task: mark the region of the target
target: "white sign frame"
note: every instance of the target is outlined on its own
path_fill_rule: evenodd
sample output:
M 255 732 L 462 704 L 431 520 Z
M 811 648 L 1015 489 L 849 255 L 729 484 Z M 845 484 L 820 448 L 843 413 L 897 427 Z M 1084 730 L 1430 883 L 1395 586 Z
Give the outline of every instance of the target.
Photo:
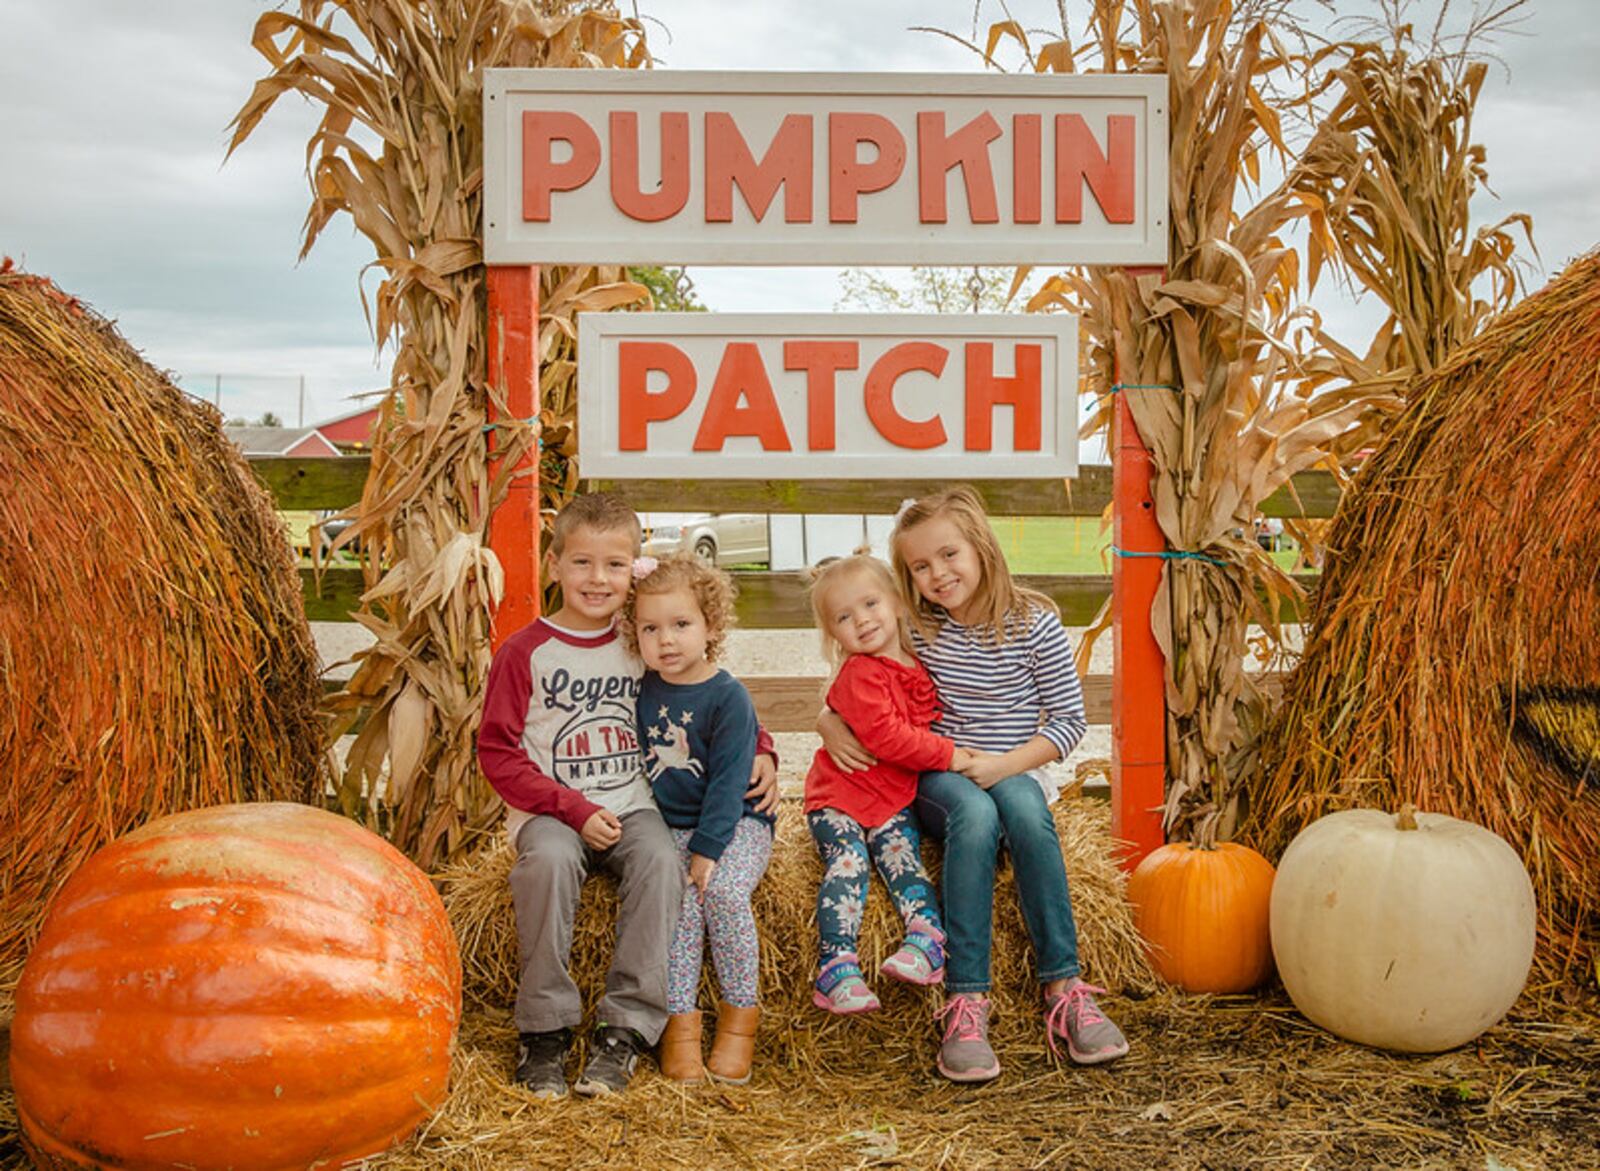
M 1158 265 L 1166 263 L 1168 126 L 1166 75 L 839 73 L 564 69 L 489 69 L 485 78 L 484 247 L 489 264 L 620 264 L 901 265 L 1030 264 Z M 786 223 L 783 194 L 774 197 L 758 223 L 745 200 L 734 195 L 731 222 L 705 223 L 705 178 L 691 159 L 685 210 L 659 223 L 632 220 L 614 206 L 609 193 L 609 141 L 600 145 L 600 168 L 583 187 L 551 190 L 548 223 L 522 221 L 522 113 L 531 108 L 599 115 L 623 105 L 637 112 L 639 190 L 661 182 L 659 114 L 670 106 L 689 113 L 689 142 L 704 148 L 704 129 L 696 113 L 727 110 L 749 120 L 749 152 L 760 161 L 785 113 L 812 114 L 812 185 L 825 193 L 812 203 L 812 222 Z M 918 216 L 917 139 L 907 139 L 902 177 L 885 189 L 859 195 L 856 223 L 828 222 L 829 156 L 828 112 L 946 111 L 945 128 L 952 135 L 980 108 L 998 110 L 1005 136 L 985 146 L 998 206 L 1010 207 L 1014 115 L 1022 111 L 1043 117 L 1040 161 L 1044 211 L 1039 223 L 970 223 L 963 165 L 943 170 L 948 222 L 923 223 Z M 1082 191 L 1082 223 L 1055 224 L 1051 206 L 1052 118 L 1058 114 L 1083 116 L 1093 134 L 1109 114 L 1135 117 L 1133 224 L 1107 224 L 1095 197 Z M 550 143 L 551 157 L 571 147 Z
M 1077 473 L 1078 321 L 1075 315 L 605 313 L 579 315 L 578 461 L 587 478 L 720 480 L 929 479 L 971 480 L 1075 477 Z M 841 388 L 835 392 L 835 441 L 841 449 L 813 452 L 805 444 L 806 372 L 785 369 L 781 361 L 763 361 L 795 449 L 789 452 L 766 451 L 754 437 L 732 437 L 733 449 L 696 453 L 687 448 L 658 452 L 621 450 L 617 346 L 636 338 L 717 348 L 732 340 L 865 340 L 873 344 L 912 339 L 932 341 L 955 348 L 965 341 L 1041 341 L 1049 345 L 1040 355 L 1040 452 L 1000 450 L 999 438 L 1014 442 L 1015 408 L 990 408 L 995 449 L 967 453 L 962 446 L 964 419 L 946 427 L 950 448 L 863 452 L 847 449 L 846 423 L 854 420 L 862 437 L 872 426 L 855 417 L 854 403 Z M 897 409 L 914 401 L 903 396 L 922 392 L 921 405 L 908 413 L 926 418 L 929 380 L 948 400 L 955 400 L 954 382 L 964 381 L 964 366 L 951 373 L 952 360 L 937 380 L 924 370 L 912 370 L 906 390 L 894 383 L 893 400 Z M 713 371 L 707 371 L 698 380 L 684 424 L 669 424 L 681 432 L 698 417 L 711 393 Z M 860 383 L 868 373 L 865 363 L 836 377 Z M 994 376 L 1009 377 L 996 348 Z

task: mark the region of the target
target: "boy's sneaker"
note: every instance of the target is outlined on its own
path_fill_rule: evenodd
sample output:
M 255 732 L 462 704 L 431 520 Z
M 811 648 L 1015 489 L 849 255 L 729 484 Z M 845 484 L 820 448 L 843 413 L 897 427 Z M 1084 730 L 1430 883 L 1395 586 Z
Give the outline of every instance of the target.
M 1073 983 L 1066 992 L 1049 997 L 1045 1015 L 1047 1036 L 1052 1054 L 1057 1053 L 1056 1038 L 1065 1040 L 1069 1056 L 1075 1063 L 1089 1065 L 1104 1063 L 1125 1055 L 1129 1050 L 1128 1042 L 1118 1027 L 1101 1012 L 1094 998 L 1095 993 L 1104 994 L 1104 990 L 1079 981 Z
M 596 1032 L 588 1062 L 582 1074 L 573 1086 L 575 1092 L 584 1096 L 596 1096 L 620 1092 L 626 1088 L 637 1066 L 640 1055 L 649 1048 L 643 1037 L 630 1028 L 602 1025 Z
M 572 1035 L 570 1030 L 564 1028 L 548 1032 L 520 1034 L 518 1060 L 515 1075 L 516 1081 L 539 1099 L 559 1099 L 565 1097 L 568 1091 L 565 1073 L 565 1060 Z
M 958 1082 L 974 1082 L 991 1080 L 1000 1074 L 1000 1064 L 987 1040 L 988 1022 L 992 1002 L 986 997 L 962 994 L 951 997 L 934 1019 L 945 1021 L 944 1034 L 937 1061 L 938 1072 L 950 1080 Z

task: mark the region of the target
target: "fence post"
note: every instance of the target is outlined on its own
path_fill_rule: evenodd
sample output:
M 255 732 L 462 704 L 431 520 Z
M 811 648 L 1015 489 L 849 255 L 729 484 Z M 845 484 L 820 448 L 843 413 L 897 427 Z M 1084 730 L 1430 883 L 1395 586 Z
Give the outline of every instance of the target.
M 539 616 L 540 519 L 539 515 L 538 374 L 539 265 L 489 265 L 487 270 L 488 360 L 490 385 L 502 393 L 510 419 L 531 420 L 536 439 L 520 460 L 506 497 L 489 520 L 489 544 L 504 568 L 506 590 L 493 620 L 492 644 L 496 649 L 507 637 Z M 500 442 L 500 431 L 489 432 L 489 475 L 492 482 L 502 462 L 496 455 Z M 487 409 L 490 424 L 497 419 L 492 395 Z
M 1121 863 L 1129 871 L 1164 842 L 1161 811 L 1164 799 L 1165 763 L 1165 660 L 1152 630 L 1151 609 L 1161 580 L 1162 560 L 1156 557 L 1112 557 L 1113 592 L 1112 775 L 1111 780 L 1112 836 L 1131 844 Z M 1113 444 L 1113 539 L 1116 549 L 1150 553 L 1166 551 L 1165 538 L 1156 519 L 1152 494 L 1150 455 L 1138 431 L 1128 400 L 1129 391 L 1118 391 L 1114 407 Z M 1123 376 L 1119 365 L 1116 376 L 1120 383 Z M 1129 269 L 1135 279 L 1141 270 Z

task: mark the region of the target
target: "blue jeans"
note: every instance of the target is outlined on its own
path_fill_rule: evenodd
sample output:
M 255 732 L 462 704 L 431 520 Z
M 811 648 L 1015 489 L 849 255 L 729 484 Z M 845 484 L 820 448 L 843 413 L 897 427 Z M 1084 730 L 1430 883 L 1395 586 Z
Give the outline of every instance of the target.
M 1039 982 L 1043 983 L 1080 974 L 1075 927 L 1063 858 L 1054 821 L 1037 780 L 1025 774 L 1006 777 L 985 791 L 961 773 L 932 772 L 921 775 L 915 809 L 924 830 L 943 842 L 942 886 L 947 938 L 947 990 L 954 995 L 989 992 L 994 886 L 999 847 L 1004 843 L 1010 856 L 1023 916 L 1033 946 Z

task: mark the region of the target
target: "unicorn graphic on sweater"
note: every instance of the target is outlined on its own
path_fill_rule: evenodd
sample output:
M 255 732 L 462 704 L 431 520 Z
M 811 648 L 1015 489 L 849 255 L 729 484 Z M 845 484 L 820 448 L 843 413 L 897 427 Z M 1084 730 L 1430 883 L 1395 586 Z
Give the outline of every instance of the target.
M 649 760 L 648 778 L 654 783 L 667 769 L 688 769 L 694 776 L 703 774 L 703 764 L 691 755 L 685 727 L 670 722 L 663 731 L 658 728 L 651 730 L 651 741 L 648 752 Z

